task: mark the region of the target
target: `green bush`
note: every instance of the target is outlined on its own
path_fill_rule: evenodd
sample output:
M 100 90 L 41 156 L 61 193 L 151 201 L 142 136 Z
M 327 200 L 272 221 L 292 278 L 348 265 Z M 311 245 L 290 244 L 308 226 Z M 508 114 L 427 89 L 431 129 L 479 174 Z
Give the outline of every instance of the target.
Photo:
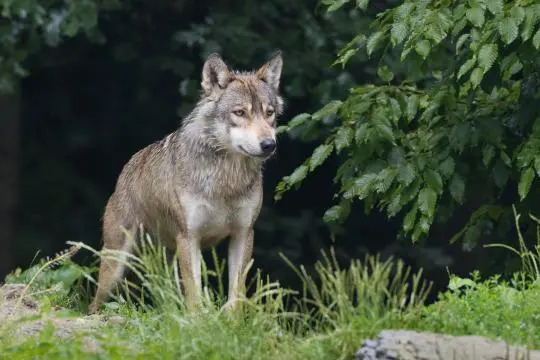
M 538 108 L 540 79 L 540 5 L 533 1 L 475 0 L 469 2 L 449 1 L 407 1 L 375 14 L 371 33 L 358 35 L 339 52 L 335 65 L 345 66 L 353 56 L 366 55 L 372 59 L 364 66 L 375 66 L 380 82 L 352 87 L 346 100 L 333 100 L 314 114 L 299 114 L 280 130 L 295 136 L 317 138 L 320 143 L 309 158 L 291 174 L 283 178 L 276 188 L 276 200 L 292 188 L 297 188 L 308 174 L 320 166 L 333 154 L 337 154 L 340 165 L 333 180 L 338 184 L 337 204 L 328 209 L 324 217 L 329 222 L 343 221 L 349 214 L 352 202 L 361 200 L 366 210 L 378 209 L 386 212 L 388 217 L 403 216 L 401 230 L 415 241 L 427 235 L 434 221 L 446 221 L 469 200 L 476 209 L 467 225 L 457 235 L 472 247 L 482 235 L 492 231 L 503 216 L 511 216 L 510 208 L 502 203 L 501 196 L 521 202 L 524 209 L 538 207 L 539 187 L 534 185 L 540 175 L 540 120 Z M 328 11 L 335 11 L 350 1 L 327 0 Z M 357 1 L 356 6 L 369 12 L 368 1 Z

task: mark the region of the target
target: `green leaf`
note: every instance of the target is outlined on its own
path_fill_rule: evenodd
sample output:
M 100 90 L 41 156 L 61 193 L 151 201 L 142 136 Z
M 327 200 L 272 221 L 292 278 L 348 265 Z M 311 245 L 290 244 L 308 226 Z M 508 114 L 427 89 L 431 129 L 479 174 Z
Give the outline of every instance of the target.
M 398 174 L 397 177 L 399 182 L 405 186 L 407 186 L 411 184 L 414 180 L 416 176 L 416 172 L 414 167 L 409 163 L 406 164 L 401 166 L 400 166 L 398 170 Z
M 411 12 L 415 6 L 415 4 L 413 3 L 403 3 L 396 8 L 395 9 L 395 19 L 399 20 L 403 20 L 407 18 L 411 13 Z
M 447 32 L 441 27 L 441 23 L 430 23 L 424 33 L 424 36 L 428 39 L 432 40 L 433 44 L 438 44 L 447 36 Z
M 424 39 L 416 43 L 415 47 L 415 51 L 425 60 L 429 54 L 431 49 L 431 46 L 429 41 Z
M 537 50 L 540 49 L 540 29 L 538 29 L 538 30 L 535 34 L 532 40 L 533 45 Z
M 328 8 L 327 11 L 330 12 L 337 10 L 343 6 L 345 4 L 351 0 L 334 0 Z
M 498 29 L 502 40 L 505 44 L 509 44 L 513 42 L 517 37 L 519 33 L 518 26 L 513 18 L 503 18 L 498 24 Z
M 384 32 L 380 31 L 378 31 L 369 36 L 366 45 L 366 49 L 369 56 L 374 52 L 384 38 Z
M 348 127 L 341 127 L 336 134 L 336 136 L 334 140 L 335 146 L 338 153 L 343 149 L 350 146 L 352 142 L 354 134 L 352 129 Z
M 425 216 L 421 216 L 418 222 L 418 225 L 417 225 L 420 229 L 422 234 L 428 234 L 431 224 L 430 217 Z
M 503 12 L 503 0 L 487 0 L 486 3 L 487 8 L 491 13 L 495 15 L 500 14 Z
M 342 206 L 340 203 L 339 205 L 335 205 L 330 208 L 326 210 L 325 214 L 323 216 L 323 220 L 328 223 L 337 222 L 341 220 L 345 217 L 346 217 L 349 211 L 348 206 Z
M 460 122 L 453 126 L 450 132 L 449 140 L 451 147 L 461 152 L 462 152 L 467 144 L 470 140 L 471 130 L 469 123 L 464 122 Z
M 463 238 L 464 248 L 467 252 L 471 250 L 475 247 L 477 242 L 481 235 L 481 231 L 480 227 L 476 224 L 475 225 L 468 227 Z
M 383 107 L 379 107 L 373 112 L 372 119 L 373 124 L 375 128 L 380 135 L 383 139 L 387 140 L 393 144 L 395 144 L 395 137 L 389 120 L 386 112 Z
M 521 201 L 525 199 L 530 189 L 532 183 L 534 179 L 535 175 L 534 169 L 531 166 L 521 173 L 521 175 L 520 180 L 518 184 L 518 191 Z
M 288 125 L 289 130 L 294 128 L 305 123 L 309 118 L 310 120 L 311 115 L 307 113 L 301 113 L 292 118 L 289 122 Z
M 382 137 L 387 140 L 393 144 L 395 144 L 395 138 L 391 127 L 383 123 L 379 123 L 377 124 L 376 125 L 376 129 L 381 136 Z
M 317 120 L 321 119 L 326 116 L 336 114 L 342 104 L 342 102 L 338 100 L 332 100 L 321 109 L 316 112 L 312 115 L 312 119 Z
M 76 36 L 79 31 L 80 27 L 80 22 L 75 19 L 71 18 L 62 23 L 62 27 L 64 34 L 69 37 L 73 37 Z
M 388 217 L 392 217 L 396 215 L 402 208 L 403 206 L 401 203 L 401 196 L 398 192 L 395 196 L 393 196 L 387 207 L 387 209 Z
M 500 157 L 501 159 L 507 167 L 511 168 L 512 167 L 512 163 L 511 159 L 506 152 L 502 151 L 500 153 Z
M 289 129 L 290 128 L 286 125 L 280 125 L 282 126 L 278 126 L 276 130 L 276 134 L 280 135 L 281 134 L 287 132 Z
M 485 19 L 484 15 L 484 11 L 481 7 L 477 6 L 474 6 L 466 11 L 466 16 L 469 21 L 476 27 L 481 27 L 484 23 Z
M 458 54 L 462 46 L 467 39 L 469 39 L 470 35 L 471 34 L 465 33 L 467 34 L 462 34 L 458 39 L 456 43 L 456 54 Z
M 534 166 L 536 170 L 538 177 L 540 177 L 540 155 L 537 155 L 535 158 L 534 162 Z
M 360 200 L 364 199 L 368 196 L 370 192 L 374 190 L 375 181 L 378 175 L 372 173 L 368 173 L 363 175 L 355 181 L 354 188 L 354 194 L 359 197 Z
M 369 128 L 369 124 L 367 123 L 362 123 L 362 124 L 358 126 L 355 132 L 355 141 L 357 144 L 361 144 L 366 142 Z
M 354 49 L 349 49 L 344 53 L 339 55 L 339 58 L 335 61 L 333 65 L 341 64 L 344 69 L 346 65 L 350 58 L 357 53 L 359 49 L 357 48 L 352 48 Z
M 375 188 L 378 193 L 384 193 L 388 191 L 396 176 L 396 170 L 393 168 L 385 168 L 377 174 L 376 183 Z
M 518 60 L 520 59 L 516 59 L 516 61 L 512 63 L 512 64 L 504 73 L 504 75 L 508 77 L 508 78 L 516 74 L 523 69 L 523 64 Z
M 401 43 L 405 38 L 407 34 L 408 30 L 406 24 L 402 22 L 397 22 L 392 25 L 391 32 L 391 41 L 393 45 L 394 46 L 395 46 Z
M 519 7 L 513 7 L 510 12 L 511 16 L 515 22 L 518 26 L 522 23 L 525 17 L 525 10 L 521 7 L 517 6 Z
M 395 98 L 390 98 L 390 108 L 391 118 L 396 125 L 401 117 L 402 116 L 402 112 L 400 104 Z
M 312 171 L 317 167 L 321 165 L 329 156 L 332 152 L 333 150 L 333 146 L 329 144 L 320 144 L 314 151 L 311 157 L 310 162 L 310 170 Z
M 418 96 L 413 94 L 413 95 L 408 96 L 406 99 L 406 109 L 407 119 L 409 123 L 413 120 L 417 113 L 419 104 L 419 98 Z
M 356 0 L 356 6 L 362 10 L 366 10 L 369 4 L 369 0 Z
M 493 44 L 486 44 L 481 47 L 478 56 L 478 65 L 483 68 L 485 74 L 492 66 L 497 58 L 498 52 L 497 45 L 492 43 Z
M 488 167 L 495 154 L 495 150 L 493 146 L 489 144 L 483 148 L 482 155 L 483 164 L 487 167 Z
M 435 211 L 435 207 L 437 200 L 437 195 L 434 189 L 428 187 L 421 190 L 418 196 L 418 206 L 421 213 L 429 217 L 433 217 Z
M 367 98 L 368 99 L 360 98 L 357 103 L 354 104 L 351 108 L 355 115 L 359 115 L 363 114 L 370 109 L 373 103 L 373 99 Z
M 537 22 L 540 16 L 534 11 L 527 11 L 525 16 L 525 20 L 523 26 L 523 28 L 521 34 L 523 41 L 527 41 L 532 35 L 532 33 Z
M 476 67 L 472 72 L 470 77 L 470 81 L 474 89 L 475 88 L 481 83 L 484 75 L 484 72 L 482 68 Z
M 98 19 L 98 11 L 96 3 L 90 1 L 78 2 L 76 13 L 81 22 L 82 27 L 86 30 L 89 31 L 96 27 Z
M 473 280 L 466 278 L 460 278 L 456 276 L 452 276 L 449 283 L 448 288 L 449 290 L 454 291 L 461 289 L 459 288 L 469 287 L 473 288 L 477 285 L 476 284 Z
M 415 199 L 420 190 L 422 182 L 421 179 L 416 178 L 411 185 L 407 186 L 404 186 L 400 187 L 402 190 L 400 194 L 401 196 L 400 202 L 403 206 Z
M 422 229 L 420 225 L 420 222 L 426 222 L 426 221 L 425 217 L 420 217 L 420 220 L 419 218 L 418 223 L 413 232 L 411 236 L 412 243 L 415 244 L 421 237 L 423 233 Z
M 394 74 L 385 64 L 377 69 L 377 74 L 382 80 L 386 82 L 390 82 L 394 77 Z
M 439 169 L 442 174 L 443 177 L 447 179 L 451 177 L 454 172 L 455 168 L 455 162 L 453 158 L 452 157 L 448 157 L 439 165 Z
M 288 183 L 292 185 L 301 182 L 306 176 L 308 171 L 308 167 L 305 165 L 301 165 L 301 166 L 295 169 L 292 174 L 287 177 L 286 178 Z
M 459 204 L 463 204 L 464 200 L 465 184 L 464 180 L 459 174 L 455 173 L 452 177 L 452 178 L 449 185 L 449 190 L 451 195 Z
M 476 62 L 476 58 L 474 57 L 465 62 L 460 68 L 458 72 L 457 78 L 458 80 L 465 74 L 472 69 Z
M 441 194 L 442 193 L 443 185 L 443 181 L 439 173 L 434 170 L 428 169 L 425 174 L 424 177 L 430 188 L 432 188 L 437 194 Z
M 408 212 L 404 218 L 403 224 L 403 228 L 406 233 L 413 229 L 417 214 L 418 210 L 418 209 L 417 205 L 413 205 L 413 206 L 409 212 Z

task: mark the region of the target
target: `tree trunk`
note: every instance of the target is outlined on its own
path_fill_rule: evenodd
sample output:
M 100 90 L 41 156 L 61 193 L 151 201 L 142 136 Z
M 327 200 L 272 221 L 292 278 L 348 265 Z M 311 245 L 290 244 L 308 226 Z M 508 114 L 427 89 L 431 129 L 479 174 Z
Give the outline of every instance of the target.
M 0 95 L 0 283 L 3 282 L 4 277 L 12 270 L 14 254 L 15 218 L 15 213 L 17 204 L 19 139 L 19 100 L 20 93 L 18 89 L 12 95 Z

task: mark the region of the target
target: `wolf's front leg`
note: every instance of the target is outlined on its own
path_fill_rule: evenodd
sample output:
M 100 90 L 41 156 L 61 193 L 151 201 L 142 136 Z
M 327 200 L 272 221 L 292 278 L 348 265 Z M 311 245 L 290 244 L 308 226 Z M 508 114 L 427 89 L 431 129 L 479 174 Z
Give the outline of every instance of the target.
M 202 288 L 201 271 L 201 253 L 199 240 L 194 237 L 187 236 L 184 234 L 178 234 L 176 238 L 177 251 L 186 302 L 188 309 L 193 310 L 200 304 L 200 300 Z
M 246 268 L 251 259 L 253 248 L 253 243 L 254 233 L 252 228 L 247 229 L 242 229 L 232 234 L 228 251 L 228 259 L 229 263 L 228 267 L 229 277 L 229 283 L 228 300 L 224 307 L 227 310 L 233 309 L 237 305 L 238 301 L 245 297 L 245 282 Z

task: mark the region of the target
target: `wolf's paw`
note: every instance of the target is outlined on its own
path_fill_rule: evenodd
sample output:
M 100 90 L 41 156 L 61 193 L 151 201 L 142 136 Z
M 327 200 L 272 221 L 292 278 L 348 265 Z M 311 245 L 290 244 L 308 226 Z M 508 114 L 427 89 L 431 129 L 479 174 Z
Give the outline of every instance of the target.
M 231 299 L 233 300 L 228 300 L 224 305 L 221 310 L 224 312 L 231 313 L 240 310 L 242 306 L 241 307 L 242 303 L 240 300 L 236 299 Z
M 89 315 L 97 313 L 99 309 L 100 305 L 100 304 L 93 301 L 88 307 L 88 311 L 87 311 Z

